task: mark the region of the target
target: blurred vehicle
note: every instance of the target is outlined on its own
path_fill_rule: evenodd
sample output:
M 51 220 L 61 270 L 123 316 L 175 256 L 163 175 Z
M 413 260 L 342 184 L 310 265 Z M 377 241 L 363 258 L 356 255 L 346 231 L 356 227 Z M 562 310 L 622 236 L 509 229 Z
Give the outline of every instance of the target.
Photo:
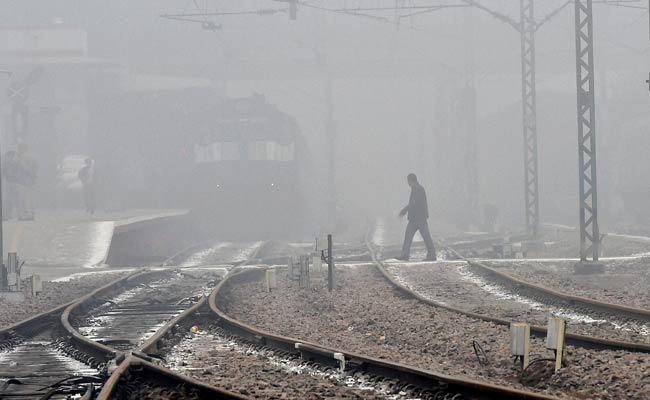
M 70 190 L 77 191 L 81 190 L 81 182 L 78 177 L 79 171 L 83 168 L 85 160 L 88 156 L 84 155 L 69 155 L 62 158 L 57 167 L 57 187 L 61 190 L 66 191 Z
M 211 225 L 216 230 L 223 228 L 229 232 L 238 233 L 257 231 L 277 234 L 294 228 L 302 213 L 299 148 L 303 147 L 299 130 L 293 119 L 265 101 L 261 95 L 250 98 L 224 99 L 212 109 L 191 110 L 188 114 L 189 119 L 210 120 L 206 125 L 189 133 L 186 138 L 190 144 L 187 156 L 190 162 L 188 171 L 191 178 L 185 185 L 190 195 L 188 200 L 198 220 Z
M 92 122 L 94 157 L 103 168 L 97 171 L 98 196 L 120 207 L 188 208 L 197 228 L 211 235 L 224 233 L 231 237 L 266 238 L 293 232 L 302 224 L 305 213 L 305 160 L 306 146 L 295 120 L 279 110 L 260 95 L 244 98 L 226 98 L 218 96 L 211 90 L 193 89 L 180 92 L 135 92 L 130 94 L 108 95 L 97 98 L 95 116 Z

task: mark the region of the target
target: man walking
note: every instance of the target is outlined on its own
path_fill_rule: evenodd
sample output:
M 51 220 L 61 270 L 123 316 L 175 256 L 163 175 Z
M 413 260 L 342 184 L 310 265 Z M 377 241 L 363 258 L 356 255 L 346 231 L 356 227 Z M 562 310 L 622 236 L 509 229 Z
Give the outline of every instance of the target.
M 430 234 L 427 220 L 429 216 L 426 194 L 425 190 L 418 182 L 415 174 L 411 173 L 407 177 L 407 181 L 411 189 L 410 199 L 408 205 L 402 209 L 399 215 L 401 217 L 408 214 L 408 219 L 402 251 L 399 260 L 407 261 L 410 256 L 410 249 L 415 232 L 419 231 L 425 243 L 427 251 L 427 256 L 425 261 L 436 261 L 436 254 L 433 242 Z

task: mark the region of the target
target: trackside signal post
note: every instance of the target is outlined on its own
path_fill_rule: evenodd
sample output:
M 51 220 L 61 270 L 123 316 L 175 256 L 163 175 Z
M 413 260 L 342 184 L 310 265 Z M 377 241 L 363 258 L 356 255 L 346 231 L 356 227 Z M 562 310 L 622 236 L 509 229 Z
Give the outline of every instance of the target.
M 335 280 L 335 268 L 333 258 L 333 248 L 332 235 L 328 234 L 327 238 L 328 244 L 328 248 L 321 251 L 321 256 L 322 260 L 327 263 L 328 267 L 328 273 L 327 271 L 328 281 L 328 290 L 331 291 L 336 287 Z M 324 253 L 327 252 L 327 255 Z

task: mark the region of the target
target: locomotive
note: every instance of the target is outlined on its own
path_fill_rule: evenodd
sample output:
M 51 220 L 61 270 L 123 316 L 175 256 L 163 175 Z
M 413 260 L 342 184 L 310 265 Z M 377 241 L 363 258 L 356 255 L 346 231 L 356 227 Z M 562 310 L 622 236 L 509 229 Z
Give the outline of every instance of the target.
M 273 237 L 299 229 L 306 213 L 304 184 L 306 147 L 295 119 L 271 104 L 261 94 L 243 98 L 224 98 L 207 89 L 194 89 L 180 92 L 132 93 L 98 97 L 94 103 L 95 110 L 91 125 L 98 189 L 105 191 L 97 196 L 105 202 L 104 207 L 130 207 L 185 208 L 190 210 L 191 223 L 206 235 L 256 239 Z
M 223 99 L 210 110 L 196 108 L 187 116 L 196 120 L 204 120 L 201 114 L 208 113 L 208 123 L 187 136 L 189 161 L 188 172 L 194 179 L 190 180 L 192 186 L 189 206 L 200 224 L 208 223 L 209 229 L 236 234 L 255 232 L 279 234 L 287 230 L 295 230 L 304 210 L 300 170 L 301 160 L 299 156 L 304 146 L 297 124 L 291 117 L 265 101 L 264 96 L 256 95 L 249 98 Z

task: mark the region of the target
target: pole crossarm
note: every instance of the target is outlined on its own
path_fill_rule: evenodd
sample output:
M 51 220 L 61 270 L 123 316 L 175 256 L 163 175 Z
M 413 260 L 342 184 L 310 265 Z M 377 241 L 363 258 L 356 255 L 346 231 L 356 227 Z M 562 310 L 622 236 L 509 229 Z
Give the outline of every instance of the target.
M 461 0 L 466 4 L 486 12 L 502 22 L 507 23 L 516 30 L 520 32 L 520 23 L 507 15 L 491 9 L 481 4 L 474 0 Z
M 521 40 L 522 98 L 524 149 L 525 206 L 527 235 L 534 237 L 538 235 L 540 221 L 539 208 L 538 149 L 536 103 L 535 42 L 536 25 L 534 19 L 534 0 L 520 0 L 521 25 L 520 23 Z
M 552 19 L 568 6 L 574 1 L 572 0 L 567 0 L 566 2 L 552 11 L 535 24 L 535 30 L 539 29 L 544 24 Z
M 596 132 L 595 119 L 594 66 L 594 58 L 592 0 L 575 0 L 575 31 L 578 128 L 579 180 L 580 253 L 581 261 L 587 261 L 590 256 L 593 261 L 598 261 L 600 240 L 598 221 L 597 196 Z

